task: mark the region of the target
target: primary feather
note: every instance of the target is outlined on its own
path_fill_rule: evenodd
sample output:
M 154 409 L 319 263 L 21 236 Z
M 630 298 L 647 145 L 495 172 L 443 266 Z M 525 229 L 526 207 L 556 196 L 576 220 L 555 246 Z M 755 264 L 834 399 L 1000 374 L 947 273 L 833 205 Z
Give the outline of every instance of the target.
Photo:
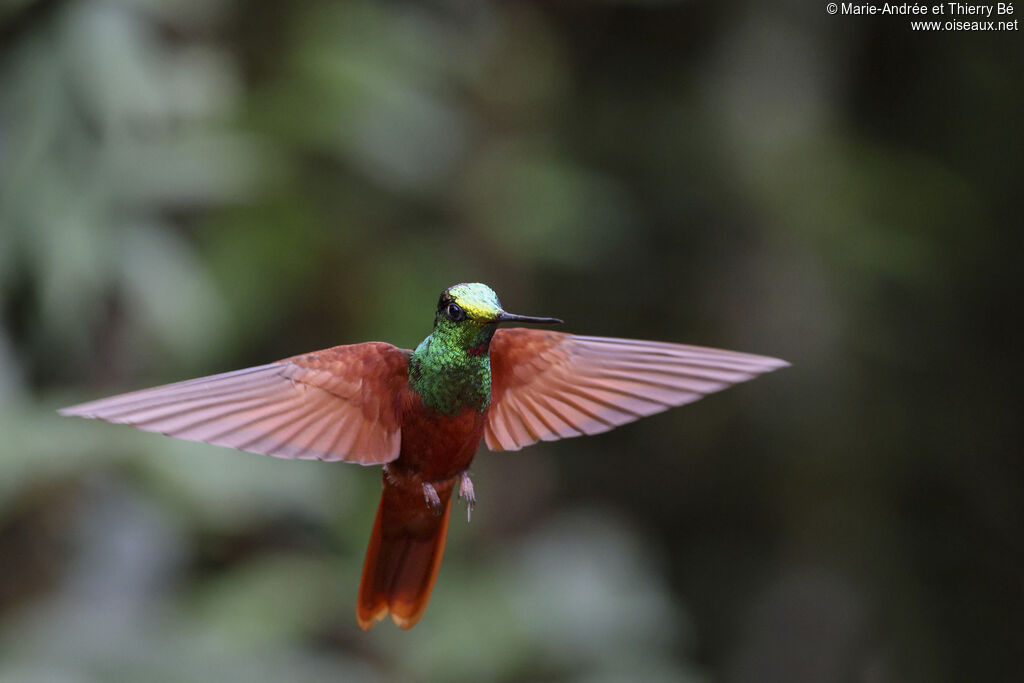
M 597 433 L 692 401 L 789 364 L 779 359 L 703 347 L 628 339 L 582 336 L 543 330 L 515 328 L 496 331 L 490 347 L 493 381 L 491 408 L 485 432 L 485 442 L 491 450 L 516 450 L 537 442 Z
M 62 409 L 61 414 L 121 423 L 187 440 L 199 441 L 282 458 L 356 462 L 365 465 L 386 463 L 398 457 L 400 448 L 399 394 L 406 381 L 408 352 L 384 343 L 374 342 L 332 348 L 268 364 L 128 393 Z

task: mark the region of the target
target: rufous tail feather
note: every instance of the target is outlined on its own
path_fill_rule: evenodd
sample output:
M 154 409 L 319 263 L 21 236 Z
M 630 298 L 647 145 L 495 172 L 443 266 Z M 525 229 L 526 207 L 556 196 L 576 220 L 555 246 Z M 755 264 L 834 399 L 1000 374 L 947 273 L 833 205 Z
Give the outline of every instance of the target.
M 448 485 L 437 491 L 441 507 L 439 512 L 429 506 L 420 485 L 407 487 L 394 485 L 386 481 L 371 535 L 364 565 L 357 606 L 357 620 L 362 630 L 368 630 L 389 614 L 399 627 L 407 630 L 417 623 L 427 606 L 441 563 L 449 522 L 452 487 Z

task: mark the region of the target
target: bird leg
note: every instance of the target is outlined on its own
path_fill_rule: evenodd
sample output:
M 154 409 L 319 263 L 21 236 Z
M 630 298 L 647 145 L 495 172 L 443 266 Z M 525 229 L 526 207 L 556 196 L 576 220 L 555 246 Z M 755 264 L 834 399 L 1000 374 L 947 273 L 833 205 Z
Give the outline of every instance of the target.
M 428 482 L 424 482 L 422 486 L 423 491 L 426 502 L 435 515 L 440 515 L 442 511 L 441 500 L 434 486 Z
M 472 510 L 476 502 L 474 488 L 468 472 L 469 471 L 465 471 L 460 474 L 459 491 L 459 497 L 465 499 L 466 503 L 467 517 L 467 522 L 470 521 Z

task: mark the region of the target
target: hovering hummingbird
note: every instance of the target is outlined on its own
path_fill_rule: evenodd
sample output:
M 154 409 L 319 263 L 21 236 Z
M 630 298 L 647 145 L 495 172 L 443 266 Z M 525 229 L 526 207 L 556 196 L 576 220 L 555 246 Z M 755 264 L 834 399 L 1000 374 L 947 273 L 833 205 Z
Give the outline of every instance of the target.
M 481 283 L 460 283 L 445 290 L 438 301 L 433 330 L 413 351 L 380 342 L 343 345 L 263 365 L 133 392 L 62 409 L 61 414 L 128 424 L 141 429 L 277 457 L 383 465 L 383 492 L 369 542 L 356 608 L 358 624 L 366 631 L 388 615 L 403 629 L 414 627 L 426 608 L 441 563 L 453 491 L 466 500 L 468 514 L 476 500 L 468 469 L 482 439 L 492 451 L 517 450 L 532 443 L 598 433 L 690 401 L 789 364 L 774 358 L 680 344 L 578 335 L 526 328 L 498 328 L 499 323 L 562 323 L 556 318 L 524 316 L 505 312 L 493 290 Z

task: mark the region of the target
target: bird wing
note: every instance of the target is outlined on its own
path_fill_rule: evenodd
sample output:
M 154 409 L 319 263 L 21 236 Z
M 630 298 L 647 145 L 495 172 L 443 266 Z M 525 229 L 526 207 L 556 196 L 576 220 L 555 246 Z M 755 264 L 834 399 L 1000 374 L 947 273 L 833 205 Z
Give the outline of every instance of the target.
M 386 343 L 374 342 L 335 347 L 259 366 L 128 393 L 62 409 L 60 414 L 105 420 L 189 440 L 205 442 L 283 458 L 357 462 L 364 465 L 385 463 L 398 457 L 400 449 L 400 394 L 407 381 L 408 352 Z
M 490 450 L 516 450 L 537 442 L 597 433 L 681 405 L 788 364 L 778 359 L 710 348 L 630 339 L 581 336 L 543 330 L 512 328 L 498 330 L 491 341 L 492 399 L 485 431 L 485 441 Z

